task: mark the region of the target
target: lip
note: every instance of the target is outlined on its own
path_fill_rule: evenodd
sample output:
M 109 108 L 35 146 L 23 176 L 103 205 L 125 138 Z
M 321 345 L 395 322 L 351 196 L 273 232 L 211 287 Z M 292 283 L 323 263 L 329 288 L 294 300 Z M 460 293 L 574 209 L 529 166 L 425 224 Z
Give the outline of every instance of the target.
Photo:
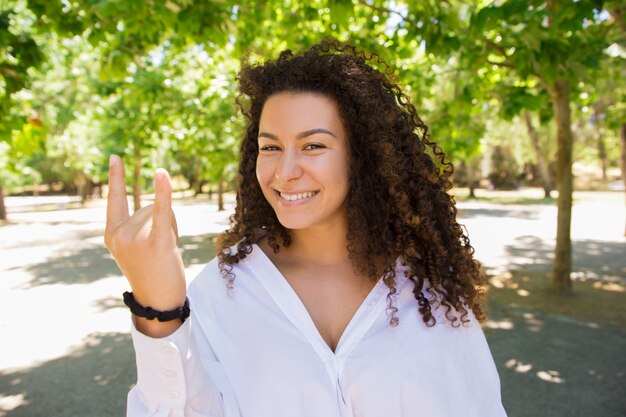
M 293 195 L 298 194 L 303 194 L 312 192 L 315 193 L 311 196 L 306 198 L 295 200 L 287 200 L 281 196 L 281 191 L 275 190 L 278 202 L 283 206 L 291 207 L 303 205 L 313 200 L 319 193 L 319 191 L 314 191 L 308 190 L 310 191 L 294 192 L 285 192 L 283 193 Z

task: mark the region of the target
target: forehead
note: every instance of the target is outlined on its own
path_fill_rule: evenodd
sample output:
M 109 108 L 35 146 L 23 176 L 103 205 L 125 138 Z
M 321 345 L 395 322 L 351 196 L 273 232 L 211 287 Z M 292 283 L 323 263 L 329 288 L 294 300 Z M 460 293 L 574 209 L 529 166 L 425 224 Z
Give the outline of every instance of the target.
M 344 127 L 335 100 L 325 95 L 312 92 L 282 92 L 269 97 L 264 104 L 260 119 L 260 130 L 273 129 L 284 131 L 299 131 L 321 127 L 344 133 Z

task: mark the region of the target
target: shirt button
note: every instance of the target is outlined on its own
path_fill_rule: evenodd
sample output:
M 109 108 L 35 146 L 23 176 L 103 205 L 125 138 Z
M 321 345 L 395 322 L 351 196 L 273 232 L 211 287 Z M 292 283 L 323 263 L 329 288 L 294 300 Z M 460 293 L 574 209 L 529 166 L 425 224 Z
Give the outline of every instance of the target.
M 163 373 L 165 377 L 169 378 L 173 378 L 177 375 L 175 371 L 169 370 L 165 370 Z
M 177 399 L 181 396 L 180 395 L 177 391 L 169 391 L 168 394 L 169 398 L 173 400 Z

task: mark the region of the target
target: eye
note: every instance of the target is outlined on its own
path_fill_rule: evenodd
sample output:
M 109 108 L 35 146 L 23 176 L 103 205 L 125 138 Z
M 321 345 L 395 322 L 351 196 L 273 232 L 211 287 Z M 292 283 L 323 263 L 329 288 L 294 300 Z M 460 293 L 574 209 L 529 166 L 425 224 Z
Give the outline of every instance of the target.
M 304 149 L 307 150 L 313 150 L 322 149 L 326 148 L 326 146 L 322 144 L 316 143 L 309 143 L 311 144 L 307 144 Z
M 260 147 L 260 151 L 275 151 L 280 150 L 277 146 L 273 145 L 268 145 Z

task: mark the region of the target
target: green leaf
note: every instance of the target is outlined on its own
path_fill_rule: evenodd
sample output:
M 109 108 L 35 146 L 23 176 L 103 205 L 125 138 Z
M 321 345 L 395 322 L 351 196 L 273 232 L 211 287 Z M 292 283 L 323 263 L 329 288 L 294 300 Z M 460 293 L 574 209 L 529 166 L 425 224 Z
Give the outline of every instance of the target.
M 353 13 L 353 5 L 351 0 L 331 0 L 329 3 L 331 22 L 335 24 L 339 27 L 348 28 L 350 21 L 350 17 Z

